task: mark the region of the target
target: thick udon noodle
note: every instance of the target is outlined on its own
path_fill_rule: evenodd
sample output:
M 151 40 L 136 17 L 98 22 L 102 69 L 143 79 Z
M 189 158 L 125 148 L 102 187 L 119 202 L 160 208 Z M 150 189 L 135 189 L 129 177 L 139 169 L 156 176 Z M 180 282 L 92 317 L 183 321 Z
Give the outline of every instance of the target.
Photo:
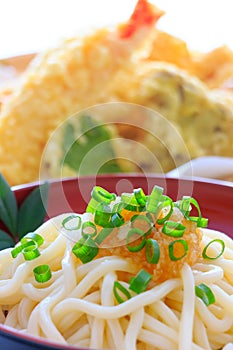
M 15 328 L 21 332 L 53 340 L 62 344 L 70 344 L 83 347 L 129 350 L 174 349 L 186 350 L 211 349 L 232 349 L 233 335 L 233 241 L 222 233 L 207 229 L 203 229 L 203 236 L 201 244 L 203 247 L 214 238 L 221 238 L 226 244 L 225 251 L 221 257 L 213 261 L 201 259 L 191 268 L 187 263 L 183 266 L 180 278 L 170 279 L 120 304 L 116 302 L 113 292 L 113 285 L 115 280 L 119 280 L 125 287 L 129 286 L 124 278 L 124 273 L 133 272 L 129 260 L 115 256 L 111 256 L 95 259 L 86 264 L 82 264 L 71 252 L 74 240 L 79 238 L 80 232 L 67 233 L 60 224 L 64 218 L 64 214 L 50 220 L 43 224 L 37 231 L 45 240 L 41 250 L 41 254 L 37 259 L 30 261 L 25 261 L 21 253 L 15 260 L 11 256 L 11 249 L 7 249 L 0 252 L 0 271 L 1 275 L 0 286 L 0 323 Z M 195 285 L 205 283 L 211 288 L 215 296 L 216 302 L 208 307 L 200 299 L 195 296 Z M 33 274 L 33 268 L 41 264 L 49 264 L 52 271 L 52 277 L 47 283 L 39 283 L 35 281 Z M 218 245 L 211 245 L 210 249 L 215 250 L 219 249 Z M 88 220 L 88 214 L 83 214 L 83 220 Z

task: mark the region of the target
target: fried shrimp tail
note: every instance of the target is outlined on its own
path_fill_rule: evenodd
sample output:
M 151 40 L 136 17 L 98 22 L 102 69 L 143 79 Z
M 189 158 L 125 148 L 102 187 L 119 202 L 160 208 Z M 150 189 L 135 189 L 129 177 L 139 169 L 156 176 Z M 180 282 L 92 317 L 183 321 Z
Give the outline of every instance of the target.
M 159 9 L 154 5 L 153 5 L 146 0 L 138 0 L 137 4 L 134 11 L 129 20 L 128 23 L 119 26 L 119 34 L 120 38 L 124 39 L 132 37 L 138 30 L 140 28 L 149 28 L 155 24 L 164 13 L 164 12 Z

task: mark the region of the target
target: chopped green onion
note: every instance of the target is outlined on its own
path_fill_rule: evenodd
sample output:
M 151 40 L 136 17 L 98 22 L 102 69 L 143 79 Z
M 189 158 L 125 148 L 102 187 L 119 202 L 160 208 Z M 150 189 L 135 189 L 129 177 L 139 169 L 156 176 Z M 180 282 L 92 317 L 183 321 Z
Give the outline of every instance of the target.
M 74 246 L 76 250 L 77 249 L 81 247 L 81 245 L 82 247 L 85 242 L 87 238 L 85 237 L 83 237 L 78 240 L 80 241 L 77 241 L 73 247 L 74 250 Z
M 70 230 L 70 231 L 74 230 L 78 230 L 81 226 L 81 217 L 78 215 L 77 215 L 74 214 L 67 217 L 62 221 L 62 225 L 66 230 Z
M 179 208 L 183 214 L 185 218 L 191 221 L 196 222 L 198 228 L 199 227 L 203 227 L 201 228 L 207 227 L 208 223 L 208 219 L 204 218 L 202 218 L 202 216 L 199 204 L 198 203 L 193 197 L 185 196 L 184 196 L 182 200 L 179 203 Z M 198 215 L 199 216 L 190 216 L 191 207 L 192 205 L 197 209 Z
M 22 251 L 23 250 L 23 246 L 22 245 L 18 245 L 18 246 L 11 250 L 11 252 L 12 258 L 16 258 Z M 32 244 L 34 245 L 33 241 Z
M 136 199 L 136 200 L 139 205 L 144 207 L 146 205 L 147 197 L 142 189 L 143 188 L 136 188 L 138 189 L 134 189 L 134 195 Z
M 200 207 L 197 201 L 192 197 L 190 197 L 190 204 L 193 205 L 195 205 L 193 206 L 197 209 L 198 213 L 198 216 L 201 217 L 202 217 Z
M 144 207 L 141 207 L 137 201 L 134 194 L 132 193 L 122 193 L 121 196 L 121 201 L 123 208 L 129 211 L 133 211 L 137 212 L 145 210 L 144 209 Z
M 146 244 L 146 258 L 149 263 L 153 264 L 157 264 L 160 258 L 160 250 L 159 245 L 157 241 L 157 240 L 150 238 L 151 239 L 147 239 Z
M 84 264 L 89 262 L 93 260 L 98 253 L 99 249 L 94 240 L 90 237 L 89 237 L 85 240 L 84 240 L 83 244 L 80 244 L 80 241 L 79 241 L 73 246 L 72 251 L 76 257 L 80 259 Z
M 161 199 L 162 201 L 160 205 L 159 203 L 158 210 L 160 213 L 162 209 L 166 207 L 170 207 L 169 211 L 168 211 L 167 215 L 166 215 L 162 218 L 158 218 L 156 222 L 160 225 L 161 225 L 170 218 L 171 215 L 173 211 L 173 202 L 171 198 L 167 196 L 161 196 Z
M 189 216 L 189 220 L 195 222 L 196 222 L 198 228 L 199 227 L 204 228 L 208 226 L 208 219 L 206 218 L 199 217 L 193 216 Z
M 96 240 L 94 240 L 96 244 L 100 245 L 110 234 L 112 232 L 113 228 L 109 228 L 110 227 L 106 228 L 103 228 L 99 233 L 95 239 Z
M 51 272 L 49 265 L 43 264 L 45 265 L 40 265 L 34 268 L 33 271 L 35 278 L 37 282 L 42 283 L 46 282 L 51 279 L 52 275 Z
M 35 242 L 32 240 L 30 240 L 23 244 L 21 244 L 17 246 L 13 249 L 12 248 L 11 254 L 13 258 L 15 258 L 21 253 L 23 249 L 29 246 L 35 246 Z
M 120 295 L 118 291 L 119 291 L 127 298 L 125 299 L 129 299 L 131 298 L 131 294 L 129 292 L 120 282 L 116 281 L 114 283 L 113 289 L 114 295 L 116 299 L 118 302 L 119 303 L 123 303 L 125 300 Z
M 132 252 L 137 252 L 141 250 L 145 245 L 146 241 L 146 236 L 144 232 L 141 229 L 137 228 L 133 228 L 129 230 L 126 237 L 126 245 L 129 251 Z M 142 239 L 138 245 L 131 245 L 129 244 L 133 241 L 137 241 L 140 237 Z M 130 238 L 133 236 L 139 236 L 137 237 L 130 241 Z
M 147 211 L 152 213 L 156 213 L 159 203 L 160 203 L 163 192 L 163 188 L 155 185 L 151 192 L 150 196 L 148 196 L 147 204 L 146 209 Z
M 82 236 L 85 238 L 92 237 L 96 236 L 97 232 L 97 229 L 94 223 L 90 221 L 89 221 L 82 223 Z
M 99 202 L 92 198 L 91 198 L 87 206 L 86 211 L 87 213 L 91 213 L 94 214 L 99 204 Z
M 119 227 L 123 225 L 124 223 L 124 219 L 121 215 L 120 213 L 113 213 L 110 218 L 110 226 L 113 227 Z
M 24 256 L 25 260 L 32 260 L 39 256 L 40 254 L 38 247 L 42 245 L 44 241 L 43 237 L 33 232 L 31 232 L 22 238 L 20 242 L 21 244 L 14 248 L 11 252 L 12 257 L 15 258 L 22 252 Z
M 112 193 L 110 193 L 105 189 L 99 186 L 95 186 L 92 191 L 92 198 L 96 200 L 97 202 L 102 203 L 108 204 L 114 200 L 116 199 L 116 194 Z
M 183 196 L 182 200 L 181 200 L 177 202 L 176 203 L 178 207 L 185 217 L 188 218 L 191 208 L 191 197 L 189 196 Z
M 125 204 L 124 206 L 124 210 L 125 209 L 129 211 L 136 212 L 140 212 L 144 211 L 144 207 L 141 207 L 137 205 L 127 204 Z
M 146 223 L 147 228 L 148 229 L 144 230 L 145 235 L 147 235 L 151 233 L 152 228 L 154 224 L 151 216 L 151 219 L 146 215 L 135 214 L 130 220 L 131 222 L 131 226 L 134 228 L 139 228 L 141 229 L 145 227 L 143 227 Z
M 113 205 L 112 212 L 112 213 L 116 213 L 120 214 L 121 212 L 124 208 L 124 203 L 122 202 L 118 202 L 120 203 L 116 203 Z
M 211 305 L 211 304 L 215 303 L 215 297 L 211 289 L 206 285 L 202 283 L 196 286 L 195 287 L 195 292 L 196 296 L 200 298 L 205 304 L 207 306 Z
M 223 240 L 219 239 L 214 239 L 208 243 L 203 250 L 202 255 L 204 259 L 216 260 L 218 258 L 222 255 L 225 249 L 225 244 Z M 221 246 L 221 251 L 216 256 L 212 257 L 207 254 L 207 251 L 210 245 L 214 244 L 212 243 L 219 243 Z
M 44 242 L 44 240 L 42 236 L 34 232 L 31 232 L 27 234 L 20 240 L 21 244 L 24 244 L 31 240 L 35 242 L 36 244 L 37 242 L 38 247 L 42 245 Z
M 188 249 L 188 242 L 183 239 L 178 239 L 180 240 L 176 240 L 170 243 L 168 247 L 169 252 L 169 256 L 172 261 L 176 261 L 181 259 L 185 256 L 186 256 Z M 183 247 L 183 254 L 179 255 L 181 256 L 176 256 L 174 253 L 175 245 L 178 245 L 176 244 L 184 246 Z
M 121 195 L 121 201 L 122 203 L 136 205 L 134 206 L 138 205 L 138 203 L 135 197 L 134 193 L 127 193 L 123 192 Z
M 94 220 L 95 224 L 104 227 L 109 227 L 111 215 L 111 210 L 109 206 L 104 204 L 99 204 L 99 205 L 95 212 Z
M 25 260 L 33 260 L 40 256 L 40 251 L 39 253 L 38 245 L 33 241 L 34 244 L 33 245 L 29 245 L 23 248 L 22 253 L 24 257 Z
M 186 227 L 180 223 L 172 221 L 166 221 L 163 226 L 162 231 L 163 233 L 169 236 L 176 237 L 182 237 L 185 231 Z
M 208 225 L 208 218 L 202 218 L 204 217 L 200 218 L 199 218 L 197 222 L 197 226 L 203 228 L 207 227 Z
M 130 280 L 130 282 L 129 289 L 133 291 L 138 294 L 146 290 L 147 287 L 153 276 L 143 269 L 141 270 L 140 270 L 138 274 Z

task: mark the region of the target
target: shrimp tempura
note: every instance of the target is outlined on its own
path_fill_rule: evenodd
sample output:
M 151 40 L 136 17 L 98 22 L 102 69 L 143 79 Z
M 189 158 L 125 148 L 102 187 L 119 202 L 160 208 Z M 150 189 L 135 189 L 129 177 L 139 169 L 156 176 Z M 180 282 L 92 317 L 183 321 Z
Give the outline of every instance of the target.
M 0 171 L 9 183 L 13 185 L 30 182 L 38 179 L 41 156 L 44 148 L 51 134 L 61 122 L 74 113 L 94 104 L 108 102 L 111 98 L 111 82 L 116 74 L 125 64 L 129 64 L 132 55 L 144 45 L 153 29 L 156 22 L 163 13 L 154 6 L 150 5 L 146 0 L 138 0 L 135 10 L 127 23 L 112 30 L 108 29 L 101 29 L 88 36 L 81 38 L 74 38 L 64 41 L 61 46 L 35 58 L 25 74 L 21 85 L 3 107 L 0 116 Z

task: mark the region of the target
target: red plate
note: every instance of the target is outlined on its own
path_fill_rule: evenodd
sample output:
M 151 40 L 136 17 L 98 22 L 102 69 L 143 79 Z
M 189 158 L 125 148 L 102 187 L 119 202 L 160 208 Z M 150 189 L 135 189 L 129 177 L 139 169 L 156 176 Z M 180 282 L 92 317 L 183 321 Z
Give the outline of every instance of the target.
M 182 179 L 168 178 L 161 176 L 129 175 L 124 174 L 118 175 L 115 174 L 110 176 L 106 175 L 95 177 L 85 177 L 51 181 L 51 185 L 49 195 L 48 218 L 59 214 L 63 212 L 75 212 L 79 213 L 84 212 L 87 204 L 90 198 L 90 193 L 94 185 L 98 185 L 103 187 L 109 191 L 119 194 L 122 192 L 130 191 L 134 188 L 142 187 L 145 193 L 149 193 L 155 184 L 164 187 L 164 193 L 168 195 L 174 200 L 180 199 L 184 195 L 189 195 L 195 198 L 199 203 L 203 217 L 209 218 L 209 228 L 216 229 L 226 233 L 233 239 L 233 183 L 200 180 L 196 179 Z M 52 349 L 74 349 L 74 347 L 61 345 L 47 340 L 35 338 L 29 335 L 19 334 L 14 330 L 0 325 L 0 347 L 9 350 L 19 349 L 17 350 Z M 14 188 L 18 202 L 21 203 L 31 190 L 39 185 L 37 183 L 20 186 Z

